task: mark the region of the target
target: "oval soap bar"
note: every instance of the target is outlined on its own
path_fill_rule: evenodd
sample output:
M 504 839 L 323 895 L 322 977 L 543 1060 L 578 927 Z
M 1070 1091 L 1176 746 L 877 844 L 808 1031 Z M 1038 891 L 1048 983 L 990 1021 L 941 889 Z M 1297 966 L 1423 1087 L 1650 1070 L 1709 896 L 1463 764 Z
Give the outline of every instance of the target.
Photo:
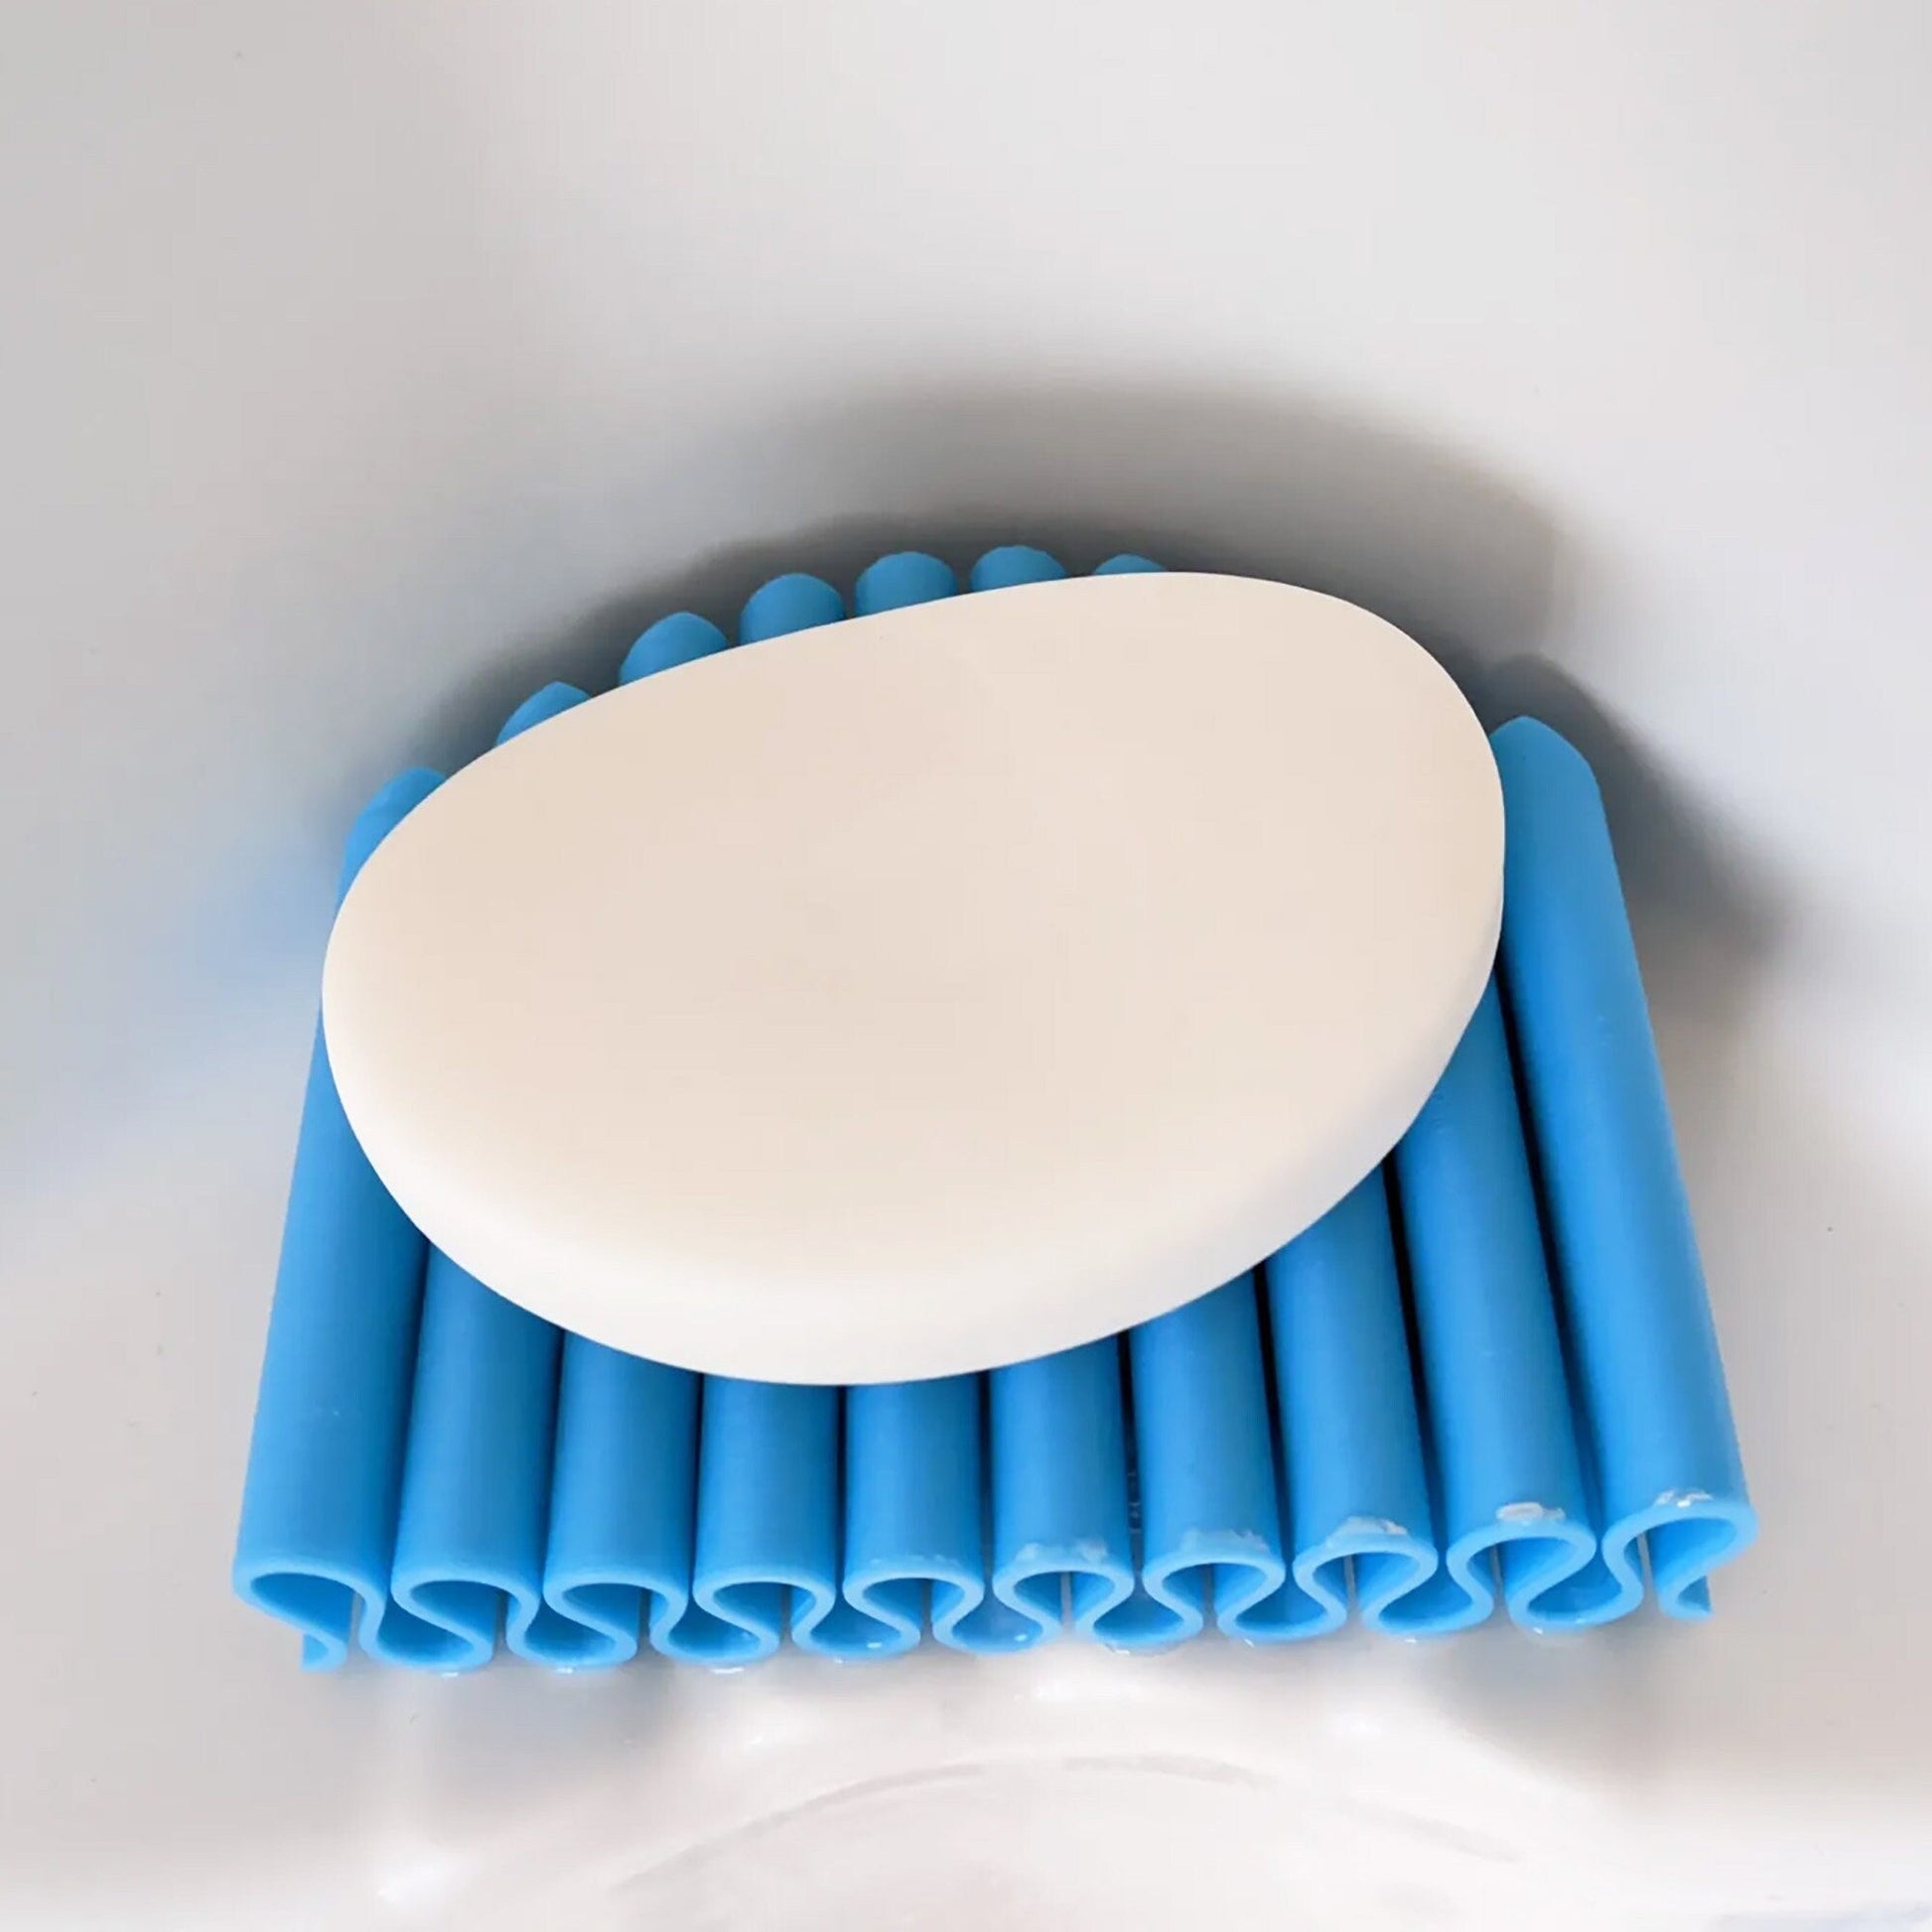
M 423 1231 L 468 1271 L 537 1313 L 614 1347 L 707 1372 L 814 1383 L 911 1379 L 1014 1361 L 1118 1330 L 1167 1311 L 1254 1265 L 1333 1204 L 1402 1135 L 1440 1075 L 1487 980 L 1498 936 L 1504 831 L 1498 778 L 1482 728 L 1449 677 L 1411 638 L 1364 611 L 1318 594 L 1251 579 L 1175 574 L 1062 580 L 914 606 L 701 658 L 569 710 L 479 759 L 423 802 L 371 857 L 340 911 L 325 969 L 324 1024 L 344 1106 L 375 1169 Z

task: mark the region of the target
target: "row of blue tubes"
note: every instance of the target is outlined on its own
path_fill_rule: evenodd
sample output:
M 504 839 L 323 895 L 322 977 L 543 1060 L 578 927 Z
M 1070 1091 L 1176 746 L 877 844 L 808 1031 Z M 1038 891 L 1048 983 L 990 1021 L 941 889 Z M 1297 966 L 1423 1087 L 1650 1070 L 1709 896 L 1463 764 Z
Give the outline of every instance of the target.
M 1578 1627 L 1625 1614 L 1652 1585 L 1667 1613 L 1708 1613 L 1707 1575 L 1754 1533 L 1607 827 L 1589 768 L 1554 732 L 1520 720 L 1494 735 L 1509 828 L 1501 986 L 1492 983 L 1433 1097 L 1390 1161 L 1263 1268 L 1128 1334 L 980 1375 L 844 1389 L 698 1377 L 568 1335 L 498 1297 L 421 1239 L 370 1171 L 345 1118 L 318 1031 L 261 1385 L 234 1572 L 243 1598 L 299 1628 L 310 1667 L 342 1663 L 352 1639 L 381 1660 L 453 1672 L 486 1663 L 498 1646 L 567 1669 L 622 1663 L 641 1647 L 719 1667 L 756 1661 L 783 1642 L 838 1657 L 895 1655 L 930 1638 L 972 1652 L 1014 1651 L 1069 1630 L 1124 1647 L 1162 1646 L 1213 1626 L 1253 1641 L 1318 1635 L 1348 1618 L 1407 1636 L 1455 1630 L 1503 1608 L 1525 1625 Z M 738 642 L 755 643 L 848 616 L 829 583 L 795 574 L 768 582 L 744 607 Z M 850 615 L 864 616 L 954 594 L 955 574 L 936 557 L 900 552 L 860 576 Z M 727 647 L 717 625 L 682 612 L 646 629 L 622 663 L 626 683 Z M 415 770 L 382 791 L 353 828 L 342 886 L 438 778 Z M 981 558 L 968 585 L 981 592 L 1065 575 L 1045 552 L 1014 545 Z M 586 698 L 554 683 L 511 714 L 499 744 Z M 1103 573 L 1158 568 L 1120 556 Z

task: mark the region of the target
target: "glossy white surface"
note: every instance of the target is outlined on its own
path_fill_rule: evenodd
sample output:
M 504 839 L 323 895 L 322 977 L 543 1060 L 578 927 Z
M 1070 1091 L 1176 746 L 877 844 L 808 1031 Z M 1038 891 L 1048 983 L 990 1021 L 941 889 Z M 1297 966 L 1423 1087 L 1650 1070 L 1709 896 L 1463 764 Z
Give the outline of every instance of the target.
M 1922 0 L 1341 7 L 1259 0 L 795 5 L 152 6 L 80 0 L 14 11 L 0 83 L 9 298 L 0 308 L 7 426 L 0 986 L 0 1924 L 33 1932 L 742 1925 L 760 1885 L 777 1924 L 971 1932 L 1044 1901 L 1065 1928 L 1173 1927 L 1178 1897 L 1221 1928 L 1895 1932 L 1932 1923 L 1932 869 L 1905 863 L 1932 807 L 1924 746 L 1932 659 L 1932 268 Z M 1093 1655 L 702 1678 L 303 1679 L 291 1641 L 227 1595 L 235 1504 L 340 840 L 360 799 L 404 763 L 472 755 L 546 677 L 607 681 L 641 622 L 683 602 L 720 616 L 767 571 L 805 565 L 845 580 L 880 550 L 924 541 L 958 562 L 1009 538 L 1311 581 L 1369 605 L 1449 655 L 1492 711 L 1528 687 L 1599 763 L 1622 850 L 1763 1534 L 1698 1630 L 1639 1624 L 1558 1646 L 1512 1638 L 1126 1662 Z
M 707 658 L 573 709 L 465 769 L 414 811 L 365 866 L 335 923 L 324 979 L 324 1020 L 343 1103 L 378 1173 L 429 1238 L 492 1289 L 571 1329 L 629 1352 L 709 1372 L 793 1382 L 906 1381 L 1028 1359 L 1148 1320 L 1252 1267 L 1317 1218 L 1392 1148 L 1434 1087 L 1490 974 L 1501 910 L 1501 787 L 1480 722 L 1435 660 L 1387 622 L 1339 600 L 1253 579 L 1178 574 L 1093 577 L 925 604 Z

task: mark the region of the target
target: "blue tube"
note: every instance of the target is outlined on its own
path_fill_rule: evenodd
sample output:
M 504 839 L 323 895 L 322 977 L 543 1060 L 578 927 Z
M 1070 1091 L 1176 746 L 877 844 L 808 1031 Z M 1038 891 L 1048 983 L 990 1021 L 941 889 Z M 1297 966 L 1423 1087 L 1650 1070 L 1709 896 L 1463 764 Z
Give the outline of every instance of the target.
M 1598 1620 L 1628 1609 L 1642 1594 L 1634 1544 L 1644 1539 L 1660 1608 L 1678 1617 L 1710 1614 L 1709 1572 L 1747 1548 L 1755 1531 L 1636 956 L 1600 796 L 1587 761 L 1554 731 L 1521 718 L 1493 735 L 1509 823 L 1502 956 L 1584 1425 L 1599 1496 L 1603 1566 L 1572 1592 L 1577 1620 Z
M 699 1378 L 687 1370 L 669 1368 L 570 1334 L 564 1338 L 543 1596 L 556 1617 L 549 1646 L 555 1661 L 577 1668 L 623 1663 L 636 1654 L 645 1621 L 657 1644 L 688 1610 L 693 1558 Z
M 846 1392 L 844 1591 L 847 1611 L 857 1615 L 838 1630 L 845 1654 L 890 1655 L 914 1648 L 930 1620 L 934 1636 L 960 1649 L 984 1648 L 970 1619 L 987 1601 L 984 1549 L 981 1393 L 979 1376 L 961 1375 L 911 1383 L 855 1386 Z
M 544 686 L 512 711 L 498 734 L 496 742 L 499 747 L 549 719 L 586 702 L 588 694 L 578 687 L 563 681 L 555 681 Z
M 557 1328 L 508 1303 L 434 1249 L 428 1264 L 391 1589 L 395 1599 L 417 1622 L 376 1631 L 371 1647 L 393 1661 L 443 1670 L 470 1669 L 490 1661 L 500 1629 L 514 1651 L 546 1662 L 570 1662 L 582 1642 L 576 1625 L 560 1620 L 542 1599 L 542 1579 L 561 1336 Z M 587 694 L 566 682 L 552 682 L 513 709 L 496 737 L 498 747 L 585 701 Z
M 718 626 L 695 613 L 679 611 L 649 625 L 631 645 L 619 670 L 619 684 L 628 684 L 647 676 L 707 656 L 728 647 L 728 640 Z
M 364 1634 L 395 1611 L 387 1599 L 426 1244 L 378 1180 L 347 1124 L 318 1025 L 295 1160 L 233 1565 L 233 1587 L 244 1599 L 301 1631 L 304 1667 L 325 1669 L 343 1663 L 359 1614 Z M 440 774 L 417 768 L 386 785 L 359 815 L 348 837 L 339 891 L 344 896 L 381 839 L 438 785 Z
M 1018 1623 L 1007 1626 L 1015 1647 L 1061 1634 L 1069 1619 L 1078 1634 L 1090 1634 L 1100 1618 L 1130 1595 L 1135 1585 L 1118 1336 L 991 1372 L 989 1379 L 995 1597 L 1034 1628 L 1022 1634 Z
M 1348 1613 L 1350 1583 L 1362 1622 L 1380 1629 L 1391 1606 L 1428 1581 L 1439 1567 L 1397 1260 L 1383 1173 L 1378 1167 L 1320 1220 L 1267 1261 L 1266 1286 L 1283 1461 L 1284 1541 L 1291 1554 L 1291 1582 L 1282 1591 L 1245 1613 L 1234 1633 L 1261 1640 L 1314 1636 L 1340 1626 Z
M 548 1543 L 542 1579 L 542 1636 L 553 1661 L 574 1669 L 619 1664 L 637 1654 L 644 1624 L 661 1648 L 689 1608 L 693 1556 L 699 1377 L 622 1353 L 568 1333 L 562 1343 Z M 709 621 L 683 611 L 650 625 L 623 659 L 620 681 L 630 682 L 726 648 L 726 638 Z M 547 695 L 541 692 L 510 720 L 512 726 Z
M 994 548 L 982 555 L 972 567 L 969 578 L 969 590 L 981 592 L 1037 582 L 1059 580 L 1067 575 L 1065 568 L 1048 553 L 1031 546 L 1016 544 Z
M 1280 1590 L 1288 1573 L 1283 1556 L 1266 1381 L 1253 1281 L 1246 1276 L 1131 1331 L 1129 1341 L 1141 1549 L 1138 1586 L 1131 1596 L 1091 1620 L 1092 1633 L 1107 1643 L 1129 1649 L 1161 1647 L 1199 1633 L 1210 1608 L 1221 1630 L 1239 1632 L 1242 1614 Z
M 1405 1233 L 1445 1566 L 1427 1583 L 1384 1611 L 1385 1625 L 1410 1633 L 1456 1629 L 1485 1618 L 1494 1606 L 1497 1570 L 1508 1613 L 1525 1624 L 1560 1624 L 1571 1619 L 1547 1594 L 1594 1561 L 1595 1541 L 1573 1430 L 1559 1333 L 1499 999 L 1492 980 L 1440 1082 L 1393 1157 Z
M 907 551 L 890 554 L 875 561 L 860 576 L 854 588 L 853 615 L 861 617 L 950 597 L 959 589 L 954 571 L 940 559 L 922 552 Z
M 651 1637 L 667 1655 L 717 1666 L 749 1664 L 773 1652 L 786 1635 L 809 1649 L 814 1628 L 838 1606 L 839 1390 L 835 1387 L 793 1386 L 708 1375 L 702 1384 L 696 1540 L 690 1609 Z
M 557 1619 L 543 1604 L 541 1590 L 560 1338 L 557 1329 L 491 1292 L 434 1249 L 428 1270 L 392 1578 L 392 1594 L 413 1620 L 400 1630 L 385 1621 L 368 1647 L 387 1661 L 451 1672 L 479 1667 L 492 1658 L 500 1629 L 517 1653 L 559 1663 L 547 1640 Z
M 822 579 L 803 573 L 789 573 L 767 581 L 744 604 L 739 626 L 739 643 L 745 645 L 841 621 L 846 615 L 840 594 Z

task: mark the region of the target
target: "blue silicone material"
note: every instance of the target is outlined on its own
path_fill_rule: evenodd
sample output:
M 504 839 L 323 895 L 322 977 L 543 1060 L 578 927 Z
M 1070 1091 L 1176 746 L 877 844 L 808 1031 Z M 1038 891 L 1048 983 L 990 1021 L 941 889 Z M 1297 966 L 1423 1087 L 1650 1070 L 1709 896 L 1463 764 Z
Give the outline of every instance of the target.
M 1492 981 L 1431 1099 L 1396 1150 L 1394 1169 L 1406 1239 L 1414 1316 L 1423 1368 L 1421 1396 L 1432 1426 L 1435 1516 L 1443 1542 L 1443 1566 L 1427 1584 L 1383 1614 L 1386 1627 L 1446 1630 L 1484 1620 L 1494 1606 L 1492 1580 L 1499 1570 L 1510 1613 L 1520 1622 L 1539 1622 L 1537 1596 L 1582 1567 L 1593 1553 L 1570 1418 L 1562 1353 L 1499 1001 Z
M 347 1125 L 318 1024 L 294 1167 L 247 1471 L 233 1577 L 242 1597 L 301 1631 L 305 1667 L 341 1665 L 356 1623 L 369 1632 L 390 1616 L 389 1588 L 413 1361 L 427 1246 L 379 1182 Z M 383 837 L 441 781 L 438 773 L 420 769 L 405 773 L 379 792 L 358 817 L 347 840 L 339 893 L 345 893 Z
M 726 649 L 729 641 L 718 626 L 695 613 L 678 612 L 654 622 L 635 640 L 621 664 L 618 681 L 622 685 Z
M 1002 1606 L 1035 1626 L 1022 1637 L 1012 1624 L 1015 1646 L 1060 1636 L 1067 1627 L 1088 1635 L 1102 1616 L 1129 1597 L 1134 1587 L 1127 1449 L 1119 1341 L 1113 1337 L 993 1371 L 988 1378 L 992 1460 L 993 1592 Z
M 1755 1533 L 1643 987 L 1600 793 L 1587 761 L 1542 723 L 1519 718 L 1493 735 L 1509 826 L 1502 953 L 1581 1412 L 1580 1445 L 1594 1477 L 1602 1578 L 1579 1579 L 1579 1616 L 1601 1620 L 1633 1607 L 1644 1591 L 1636 1545 L 1642 1539 L 1660 1607 L 1682 1617 L 1709 1615 L 1709 1571 L 1742 1552 Z
M 1267 1261 L 1264 1271 L 1279 1428 L 1284 1544 L 1293 1554 L 1289 1586 L 1247 1614 L 1240 1634 L 1282 1639 L 1319 1635 L 1340 1626 L 1348 1617 L 1351 1574 L 1360 1620 L 1370 1628 L 1401 1629 L 1388 1612 L 1409 1601 L 1438 1569 L 1426 1452 L 1417 1404 L 1400 1276 L 1383 1169 L 1376 1169 L 1318 1222 Z
M 738 1665 L 769 1655 L 788 1634 L 804 1643 L 835 1606 L 837 1589 L 840 1392 L 836 1388 L 777 1385 L 723 1377 L 706 1377 L 703 1384 L 696 1536 L 692 1586 L 693 1607 L 665 1636 L 667 1654 L 698 1661 Z
M 839 1390 L 707 1378 L 618 1353 L 529 1316 L 427 1247 L 383 1191 L 346 1127 L 319 1032 L 298 1149 L 233 1575 L 243 1597 L 302 1631 L 305 1664 L 341 1664 L 352 1639 L 376 1659 L 452 1672 L 508 1650 L 562 1669 L 621 1664 L 642 1650 L 720 1668 L 753 1662 L 786 1643 L 847 1660 L 899 1654 L 926 1640 L 986 1655 L 1078 1635 L 1128 1649 L 1163 1647 L 1210 1628 L 1256 1643 L 1315 1636 L 1349 1621 L 1407 1637 L 1453 1631 L 1502 1611 L 1531 1627 L 1581 1626 L 1625 1613 L 1643 1598 L 1645 1558 L 1666 1613 L 1708 1613 L 1707 1574 L 1754 1533 L 1608 832 L 1588 766 L 1546 727 L 1519 720 L 1494 735 L 1510 830 L 1499 971 L 1433 1096 L 1390 1160 L 1259 1270 L 1129 1333 L 979 1375 Z M 821 579 L 791 574 L 755 593 L 737 626 L 746 643 L 841 620 L 845 601 Z M 940 558 L 900 551 L 870 566 L 852 591 L 855 617 L 957 594 L 958 578 Z M 717 624 L 683 612 L 649 626 L 622 660 L 625 683 L 728 647 Z M 351 832 L 343 885 L 437 779 L 417 771 L 379 793 Z M 981 557 L 966 582 L 981 591 L 1065 575 L 1047 553 L 1012 545 Z M 575 686 L 550 684 L 510 715 L 501 743 L 586 700 Z M 1119 574 L 1157 567 L 1124 555 L 1100 567 Z
M 839 621 L 846 616 L 843 600 L 833 587 L 815 576 L 793 572 L 768 581 L 748 600 L 741 615 L 738 634 L 740 644 L 751 644 L 805 629 Z
M 1253 1280 L 1245 1276 L 1202 1298 L 1132 1330 L 1128 1338 L 1140 1537 L 1137 1587 L 1132 1595 L 1096 1620 L 1093 1633 L 1124 1648 L 1157 1647 L 1200 1633 L 1211 1614 L 1222 1629 L 1242 1633 L 1242 1616 L 1282 1589 L 1286 1577 L 1258 1311 Z
M 424 1281 L 409 1431 L 390 1587 L 408 1621 L 367 1632 L 366 1647 L 391 1660 L 456 1672 L 488 1663 L 501 1636 L 516 1653 L 557 1664 L 576 1662 L 586 1647 L 580 1625 L 557 1616 L 541 1595 L 562 1336 L 558 1328 L 509 1304 L 432 1247 Z M 554 681 L 513 710 L 497 736 L 499 746 L 586 700 L 581 688 Z
M 427 1634 L 396 1659 L 453 1671 L 487 1663 L 501 1634 L 521 1655 L 546 1655 L 538 1625 L 545 1611 L 538 1586 L 544 1553 L 560 1339 L 556 1328 L 506 1302 L 433 1248 L 427 1271 L 391 1587 L 395 1599 Z
M 694 1544 L 700 1378 L 689 1372 L 632 1357 L 573 1334 L 564 1337 L 543 1596 L 561 1623 L 582 1629 L 573 1664 L 600 1665 L 626 1662 L 646 1639 L 661 1650 L 689 1607 Z
M 1015 544 L 996 548 L 985 553 L 973 564 L 969 577 L 969 590 L 981 592 L 1031 583 L 1058 580 L 1067 576 L 1066 568 L 1045 551 L 1031 546 Z
M 899 552 L 881 558 L 862 572 L 855 586 L 853 604 L 854 616 L 866 616 L 954 596 L 958 588 L 956 575 L 950 566 L 934 556 L 918 552 Z

